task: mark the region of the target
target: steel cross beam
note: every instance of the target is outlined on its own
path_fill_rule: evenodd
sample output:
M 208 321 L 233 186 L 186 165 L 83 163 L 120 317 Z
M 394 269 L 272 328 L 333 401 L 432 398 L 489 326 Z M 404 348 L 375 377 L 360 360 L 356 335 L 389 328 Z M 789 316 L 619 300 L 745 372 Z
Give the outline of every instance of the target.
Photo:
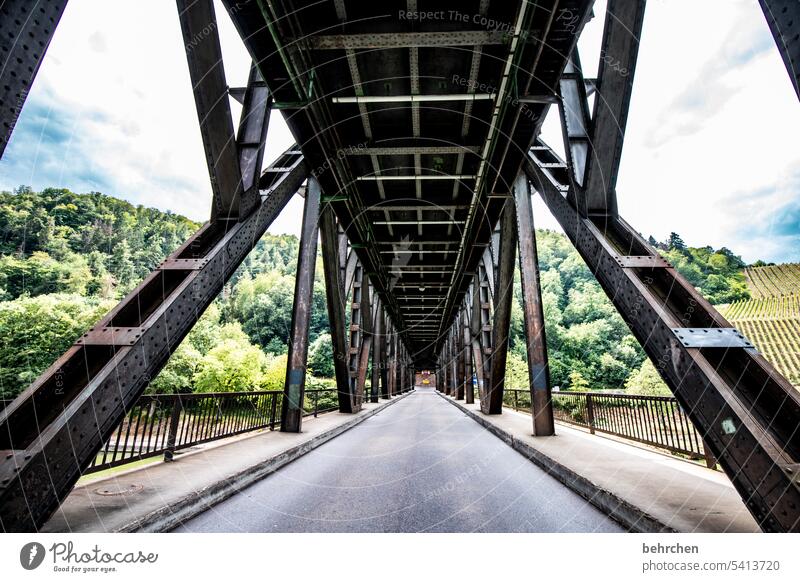
M 800 461 L 800 433 L 797 429 L 797 420 L 800 416 L 800 395 L 756 350 L 731 334 L 732 327 L 689 282 L 659 257 L 658 253 L 625 221 L 617 217 L 582 218 L 564 195 L 565 188 L 540 161 L 559 158 L 540 140 L 524 168 L 528 177 L 589 267 L 708 445 L 763 531 L 800 532 L 800 484 L 797 478 Z M 720 341 L 702 346 L 683 336 L 686 328 L 705 331 L 702 335 L 719 335 Z
M 4 0 L 0 5 L 0 72 L 0 159 L 2 157 L 35 78 L 68 0 L 41 0 L 33 3 L 29 0 Z
M 280 429 L 284 432 L 300 432 L 303 414 L 303 408 L 307 363 L 309 332 L 310 321 L 313 307 L 313 293 L 317 247 L 319 217 L 321 194 L 321 188 L 316 178 L 310 176 L 306 192 L 301 235 L 299 248 L 292 316 L 291 333 L 289 344 Z
M 308 173 L 303 157 L 293 146 L 261 177 L 266 190 L 260 203 L 244 221 L 219 221 L 207 223 L 79 340 L 26 390 L 0 413 L 0 447 L 5 453 L 0 462 L 0 528 L 6 531 L 36 531 L 44 524 L 142 393 L 149 382 L 160 370 L 203 312 L 219 293 L 226 282 L 304 181 Z
M 800 96 L 800 3 L 795 0 L 759 0 L 760 4 L 784 62 L 796 93 Z

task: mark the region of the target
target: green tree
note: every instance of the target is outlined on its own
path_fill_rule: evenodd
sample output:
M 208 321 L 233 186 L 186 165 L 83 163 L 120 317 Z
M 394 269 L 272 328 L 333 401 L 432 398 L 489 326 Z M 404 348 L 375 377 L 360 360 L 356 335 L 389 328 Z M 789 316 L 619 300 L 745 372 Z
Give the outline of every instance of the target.
M 650 360 L 646 359 L 638 370 L 631 374 L 625 384 L 628 392 L 632 394 L 655 396 L 671 396 L 672 394 L 668 387 L 663 381 L 659 374 Z
M 312 343 L 309 348 L 308 366 L 314 376 L 326 378 L 334 378 L 334 360 L 331 335 L 324 333 L 317 337 Z
M 23 297 L 10 301 L 0 302 L 0 393 L 4 399 L 13 398 L 33 381 L 65 351 L 112 306 L 111 302 L 71 295 L 53 294 L 34 297 Z

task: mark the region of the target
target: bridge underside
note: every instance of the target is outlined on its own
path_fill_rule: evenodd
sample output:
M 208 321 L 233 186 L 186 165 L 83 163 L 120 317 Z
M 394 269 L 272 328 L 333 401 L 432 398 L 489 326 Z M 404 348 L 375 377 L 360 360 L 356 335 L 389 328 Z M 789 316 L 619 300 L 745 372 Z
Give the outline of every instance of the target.
M 618 215 L 615 189 L 645 7 L 645 0 L 608 0 L 598 79 L 585 79 L 576 43 L 592 11 L 592 0 L 490 1 L 385 2 L 222 0 L 253 61 L 247 87 L 229 88 L 224 71 L 212 0 L 177 0 L 214 200 L 211 220 L 82 338 L 0 415 L 0 522 L 7 531 L 35 529 L 47 519 L 174 349 L 301 184 L 305 202 L 281 429 L 300 431 L 317 240 L 321 245 L 341 412 L 356 412 L 365 398 L 390 397 L 412 385 L 415 370 L 434 370 L 437 389 L 471 401 L 475 375 L 483 413 L 501 413 L 515 261 L 520 264 L 534 431 L 539 437 L 554 434 L 530 187 L 541 195 L 692 419 L 764 530 L 796 531 L 800 528 L 799 441 L 800 399 L 789 383 Z M 1 28 L 4 60 L 22 65 L 2 68 L 4 147 L 12 130 L 22 104 L 67 0 L 41 1 L 45 21 L 32 17 L 26 1 L 6 0 Z M 795 84 L 797 2 L 760 0 Z M 276 109 L 283 114 L 298 143 L 262 172 L 269 115 Z M 541 124 L 553 104 L 560 118 L 567 160 L 561 160 L 539 137 Z M 242 116 L 235 131 L 228 96 L 243 104 Z M 36 48 L 16 40 L 26 35 L 37 39 Z M 371 393 L 364 393 L 371 362 Z

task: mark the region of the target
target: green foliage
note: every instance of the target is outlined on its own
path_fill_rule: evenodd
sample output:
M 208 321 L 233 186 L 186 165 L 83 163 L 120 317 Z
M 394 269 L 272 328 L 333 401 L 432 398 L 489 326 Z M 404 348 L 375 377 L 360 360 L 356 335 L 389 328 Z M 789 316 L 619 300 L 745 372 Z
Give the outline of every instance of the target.
M 749 298 L 750 296 L 743 271 L 746 265 L 741 258 L 725 247 L 716 250 L 709 246 L 703 247 L 687 247 L 678 234 L 672 232 L 666 243 L 659 243 L 655 245 L 663 256 L 695 287 L 713 304 L 724 304 Z
M 589 390 L 591 387 L 589 383 L 583 376 L 580 371 L 574 370 L 569 374 L 569 388 L 573 391 L 583 392 Z
M 35 251 L 28 257 L 14 255 L 0 256 L 0 299 L 15 299 L 24 294 L 33 296 L 57 292 L 82 295 L 86 292 L 87 284 L 92 275 L 85 258 L 70 252 L 60 261 L 41 251 Z
M 171 213 L 134 205 L 100 193 L 76 194 L 65 189 L 46 189 L 38 193 L 22 186 L 13 193 L 0 192 L 0 277 L 0 288 L 5 291 L 8 300 L 26 293 L 32 296 L 54 292 L 85 293 L 107 297 L 113 295 L 119 296 L 133 287 L 162 260 L 200 226 L 196 223 Z
M 331 335 L 327 333 L 323 333 L 316 338 L 309 348 L 308 365 L 309 370 L 316 376 L 331 378 L 334 376 L 334 360 Z
M 113 306 L 113 302 L 67 294 L 51 294 L 34 297 L 21 297 L 15 300 L 0 302 L 0 394 L 3 399 L 13 398 L 35 379 L 83 333 Z
M 630 376 L 625 385 L 628 392 L 632 394 L 652 396 L 671 396 L 672 394 L 667 385 L 664 383 L 659 374 L 650 360 L 645 360 L 639 370 Z
M 203 357 L 193 378 L 196 392 L 231 392 L 256 390 L 260 388 L 269 362 L 267 356 L 256 346 L 251 344 L 246 334 L 235 324 L 228 324 L 221 329 L 219 342 Z

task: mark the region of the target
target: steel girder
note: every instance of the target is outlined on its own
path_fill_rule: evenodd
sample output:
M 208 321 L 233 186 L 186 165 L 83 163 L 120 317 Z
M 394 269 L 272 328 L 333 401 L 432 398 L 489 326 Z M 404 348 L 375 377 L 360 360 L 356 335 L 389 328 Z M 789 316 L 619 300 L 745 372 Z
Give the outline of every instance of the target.
M 83 336 L 27 389 L 0 413 L 0 449 L 6 453 L 0 461 L 0 527 L 6 531 L 33 531 L 42 526 L 69 491 L 104 443 L 200 316 L 222 289 L 225 283 L 301 185 L 308 173 L 302 154 L 292 147 L 264 172 L 261 183 L 267 191 L 251 215 L 241 222 L 221 220 L 208 223 L 167 259 L 116 307 Z
M 796 0 L 759 0 L 761 6 L 788 72 L 795 91 L 800 98 L 800 3 Z
M 329 205 L 325 205 L 321 213 L 320 226 L 320 241 L 322 253 L 329 321 L 331 333 L 338 400 L 340 412 L 356 412 L 354 395 L 351 390 L 348 366 L 348 349 L 345 334 L 345 321 L 344 306 L 346 290 L 343 281 L 339 234 L 335 216 L 332 209 Z
M 291 332 L 288 350 L 287 365 L 281 414 L 281 432 L 300 432 L 303 414 L 303 408 L 309 341 L 309 328 L 313 305 L 313 292 L 315 273 L 321 193 L 321 187 L 315 177 L 309 177 L 306 191 L 301 235 L 299 247 L 292 315 Z
M 718 347 L 697 347 L 681 336 L 685 327 L 720 335 L 732 326 L 675 269 L 668 265 L 646 241 L 620 217 L 581 217 L 565 195 L 567 187 L 548 165 L 561 161 L 544 143 L 538 142 L 525 169 L 528 177 L 589 267 L 712 451 L 757 521 L 765 531 L 800 532 L 800 484 L 797 477 L 800 459 L 800 434 L 797 430 L 797 420 L 800 416 L 800 395 L 754 348 L 739 343 Z
M 527 177 L 522 173 L 514 185 L 514 197 L 516 208 L 517 229 L 519 238 L 519 259 L 523 304 L 523 325 L 526 339 L 529 380 L 534 436 L 549 436 L 554 434 L 554 421 L 551 397 L 551 388 L 539 270 L 535 233 Z
M 491 340 L 490 371 L 490 384 L 488 385 L 487 408 L 484 412 L 491 414 L 500 414 L 502 410 L 504 388 L 513 295 L 514 266 L 517 247 L 517 239 L 515 219 L 515 210 L 513 201 L 508 198 L 502 216 L 500 226 L 499 246 L 496 269 L 496 280 L 494 288 L 494 308 Z
M 585 205 L 588 213 L 616 213 L 616 200 L 615 191 L 631 96 L 645 9 L 646 0 L 608 0 L 598 76 L 592 121 L 591 144 L 591 154 L 586 168 L 585 193 Z M 580 97 L 585 99 L 585 88 Z
M 4 0 L 0 5 L 0 54 L 3 58 L 0 62 L 0 159 L 2 157 L 45 54 L 66 6 L 68 0 L 41 0 L 33 3 L 29 0 Z
M 239 217 L 242 188 L 242 175 L 236 138 L 233 125 L 215 12 L 212 0 L 177 0 L 180 21 L 197 111 L 200 129 L 213 193 L 212 220 L 216 218 Z M 244 139 L 255 141 L 257 152 L 263 145 L 260 139 L 266 130 L 266 126 L 260 131 L 256 128 L 252 137 L 243 135 Z M 252 102 L 259 88 L 252 86 L 248 99 Z M 256 120 L 244 117 L 244 127 L 254 124 Z M 267 98 L 263 99 L 261 115 L 266 115 Z M 251 168 L 251 174 L 256 176 L 260 168 Z M 242 150 L 242 155 L 250 156 L 249 152 Z M 251 81 L 256 80 L 251 74 Z

